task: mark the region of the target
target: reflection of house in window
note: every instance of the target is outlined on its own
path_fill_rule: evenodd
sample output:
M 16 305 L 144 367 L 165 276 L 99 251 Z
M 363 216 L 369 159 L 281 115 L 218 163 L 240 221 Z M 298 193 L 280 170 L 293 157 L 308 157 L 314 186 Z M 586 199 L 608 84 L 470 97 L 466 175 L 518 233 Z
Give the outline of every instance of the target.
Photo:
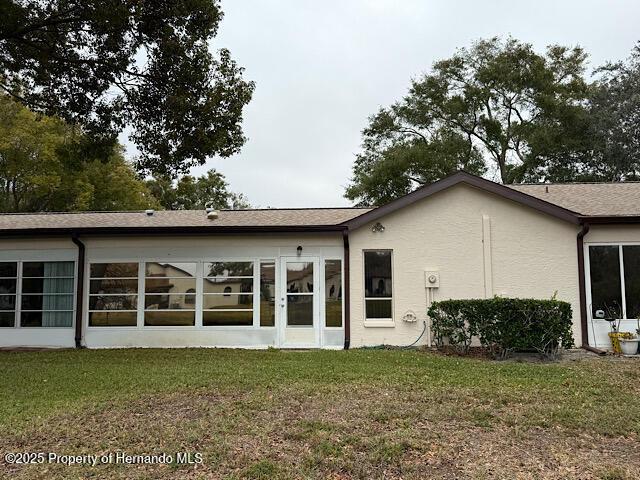
M 232 291 L 232 288 L 230 286 L 226 286 L 224 289 L 224 296 L 228 297 Z
M 196 293 L 195 289 L 191 288 L 189 288 L 186 292 L 185 298 L 185 302 L 183 302 L 187 305 L 194 305 L 195 303 L 195 296 L 194 294 Z

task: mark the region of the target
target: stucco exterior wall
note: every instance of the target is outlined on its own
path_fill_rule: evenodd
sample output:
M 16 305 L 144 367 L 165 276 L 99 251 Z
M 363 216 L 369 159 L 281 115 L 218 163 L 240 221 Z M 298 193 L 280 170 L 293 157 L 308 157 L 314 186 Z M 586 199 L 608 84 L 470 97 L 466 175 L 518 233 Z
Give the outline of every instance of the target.
M 584 245 L 596 243 L 623 243 L 627 242 L 634 243 L 640 243 L 640 225 L 634 225 L 591 225 L 588 233 L 584 238 Z
M 384 232 L 372 232 L 370 223 L 350 232 L 351 304 L 351 345 L 355 347 L 383 344 L 408 345 L 415 341 L 423 329 L 423 321 L 427 321 L 427 299 L 424 270 L 437 270 L 440 274 L 440 286 L 434 293 L 434 300 L 490 297 L 494 295 L 549 299 L 557 292 L 557 298 L 572 303 L 575 341 L 580 339 L 578 273 L 576 244 L 577 226 L 554 218 L 540 212 L 467 185 L 457 185 L 379 219 L 385 228 Z M 369 249 L 393 249 L 393 324 L 376 327 L 374 321 L 365 322 L 363 251 Z M 418 321 L 413 324 L 401 320 L 409 310 L 416 314 Z M 427 343 L 430 337 L 426 334 L 419 343 Z

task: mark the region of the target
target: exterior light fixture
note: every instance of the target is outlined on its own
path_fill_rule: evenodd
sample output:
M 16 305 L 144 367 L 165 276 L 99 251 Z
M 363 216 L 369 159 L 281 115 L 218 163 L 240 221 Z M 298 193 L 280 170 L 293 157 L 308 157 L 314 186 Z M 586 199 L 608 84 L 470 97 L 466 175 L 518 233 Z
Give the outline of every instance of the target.
M 372 232 L 376 233 L 377 232 L 384 232 L 385 228 L 380 222 L 376 222 L 371 228 Z
M 302 246 L 298 246 L 297 249 L 297 255 L 300 256 L 301 256 L 303 248 Z

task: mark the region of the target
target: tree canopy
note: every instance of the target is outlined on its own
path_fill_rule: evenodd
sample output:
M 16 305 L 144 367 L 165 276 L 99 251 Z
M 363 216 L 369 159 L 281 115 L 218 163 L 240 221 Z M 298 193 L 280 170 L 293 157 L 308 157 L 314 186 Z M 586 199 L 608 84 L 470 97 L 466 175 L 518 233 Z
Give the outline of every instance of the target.
M 120 147 L 113 147 L 107 158 L 85 156 L 86 152 L 79 150 L 78 145 L 82 144 L 82 134 L 76 129 L 53 117 L 40 117 L 4 95 L 0 95 L 0 210 L 12 212 L 27 211 L 112 210 L 144 209 L 159 204 L 136 174 L 131 165 L 125 160 Z
M 250 100 L 255 85 L 242 79 L 243 70 L 233 61 L 227 49 L 210 52 L 209 44 L 215 37 L 223 15 L 218 0 L 175 0 L 155 2 L 141 2 L 129 0 L 0 0 L 3 17 L 0 27 L 0 88 L 34 111 L 61 118 L 71 125 L 79 125 L 92 141 L 90 146 L 103 148 L 107 152 L 115 145 L 118 133 L 128 126 L 140 153 L 136 166 L 141 173 L 171 174 L 186 173 L 193 165 L 201 165 L 212 155 L 229 156 L 239 151 L 245 140 L 241 126 L 243 108 Z
M 590 107 L 590 116 L 593 125 L 592 129 L 594 148 L 584 172 L 578 172 L 585 180 L 602 181 L 640 180 L 640 41 L 635 47 L 627 62 L 610 63 L 598 70 L 603 75 L 596 83 L 596 87 Z
M 408 94 L 401 100 L 371 117 L 369 124 L 363 131 L 363 147 L 354 164 L 352 181 L 346 191 L 346 197 L 362 204 L 380 204 L 407 193 L 419 185 L 432 182 L 461 169 L 478 174 L 490 174 L 507 184 L 527 180 L 550 180 L 564 162 L 583 161 L 590 146 L 588 101 L 592 92 L 591 86 L 584 78 L 586 55 L 582 49 L 551 45 L 543 55 L 535 52 L 532 46 L 514 39 L 491 38 L 474 43 L 471 47 L 458 50 L 451 58 L 435 62 L 430 72 L 412 82 Z
M 186 175 L 175 181 L 165 175 L 156 179 L 144 180 L 137 174 L 131 164 L 125 160 L 122 147 L 116 144 L 106 156 L 87 156 L 87 150 L 82 147 L 87 137 L 76 127 L 70 126 L 60 119 L 36 114 L 7 96 L 0 93 L 0 211 L 9 212 L 107 210 L 137 210 L 149 208 L 183 209 L 226 208 L 247 208 L 249 205 L 244 195 L 231 192 L 223 175 L 213 170 L 198 178 Z
M 147 185 L 152 194 L 159 202 L 162 207 L 169 210 L 200 209 L 212 208 L 217 209 L 243 209 L 250 208 L 250 204 L 244 195 L 229 191 L 229 185 L 221 173 L 212 169 L 199 177 L 188 175 L 182 176 L 176 182 L 168 177 L 160 177 L 147 181 Z

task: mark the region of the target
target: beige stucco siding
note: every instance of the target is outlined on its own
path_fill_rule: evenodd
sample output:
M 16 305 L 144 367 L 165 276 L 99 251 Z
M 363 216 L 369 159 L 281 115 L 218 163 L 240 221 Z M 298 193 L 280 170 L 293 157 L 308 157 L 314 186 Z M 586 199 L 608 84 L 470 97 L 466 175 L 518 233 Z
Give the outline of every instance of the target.
M 633 243 L 640 242 L 640 226 L 636 225 L 591 225 L 588 233 L 584 238 L 584 244 L 595 243 L 613 243 L 617 244 L 622 243 L 629 242 Z
M 44 250 L 52 250 L 56 251 L 62 249 L 71 249 L 77 252 L 77 248 L 70 238 L 40 237 L 42 238 L 0 238 L 0 252 L 5 251 L 17 251 L 21 250 L 26 251 L 36 251 L 40 252 Z
M 385 227 L 384 232 L 373 233 L 370 223 L 350 233 L 351 301 L 351 345 L 356 346 L 386 344 L 402 345 L 412 343 L 422 331 L 427 305 L 424 270 L 439 270 L 441 282 L 434 299 L 465 298 L 483 298 L 487 281 L 487 295 L 501 295 L 513 297 L 550 298 L 557 292 L 557 298 L 571 302 L 573 309 L 575 339 L 579 339 L 579 304 L 576 238 L 578 227 L 516 203 L 466 185 L 458 185 L 378 219 Z M 364 312 L 363 251 L 367 249 L 393 249 L 393 327 L 365 327 Z M 417 314 L 418 322 L 408 323 L 401 320 L 409 310 Z M 485 249 L 483 238 L 490 244 Z

